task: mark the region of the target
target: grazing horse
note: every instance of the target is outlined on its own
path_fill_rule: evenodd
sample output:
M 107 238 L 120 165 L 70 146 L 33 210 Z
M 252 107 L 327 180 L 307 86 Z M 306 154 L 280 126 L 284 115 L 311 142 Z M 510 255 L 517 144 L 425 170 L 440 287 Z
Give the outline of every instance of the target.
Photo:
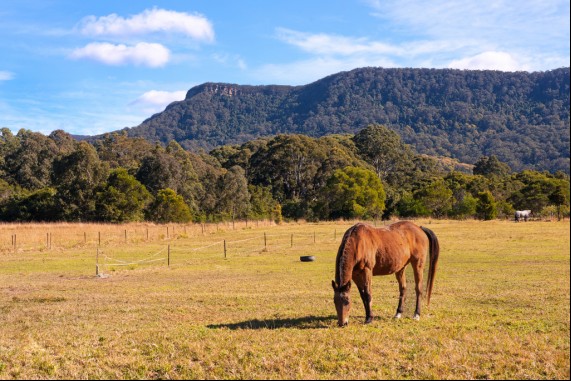
M 523 217 L 523 219 L 526 223 L 531 214 L 531 210 L 524 210 L 522 211 L 516 211 L 514 217 L 515 222 L 519 222 Z
M 399 285 L 399 301 L 395 318 L 402 317 L 405 298 L 406 288 L 405 268 L 410 263 L 413 269 L 416 286 L 416 309 L 414 315 L 415 320 L 419 320 L 421 311 L 420 302 L 422 291 L 423 270 L 428 253 L 429 259 L 427 306 L 429 305 L 440 250 L 437 237 L 431 230 L 425 227 L 420 227 L 409 221 L 400 221 L 385 227 L 378 228 L 362 223 L 358 223 L 347 230 L 343 237 L 336 257 L 335 280 L 331 282 L 334 290 L 334 301 L 337 312 L 339 326 L 347 325 L 351 306 L 350 297 L 351 279 L 357 285 L 366 313 L 365 325 L 373 321 L 372 307 L 372 276 L 395 274 Z

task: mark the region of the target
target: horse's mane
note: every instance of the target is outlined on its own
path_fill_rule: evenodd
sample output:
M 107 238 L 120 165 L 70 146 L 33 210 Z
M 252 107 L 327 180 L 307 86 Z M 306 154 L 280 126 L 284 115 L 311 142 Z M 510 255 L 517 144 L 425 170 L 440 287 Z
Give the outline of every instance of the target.
M 348 256 L 347 249 L 350 245 L 348 244 L 352 241 L 353 237 L 353 233 L 359 225 L 358 223 L 347 230 L 343 237 L 342 241 L 338 250 L 336 261 L 335 281 L 339 287 L 343 286 L 342 281 L 343 283 L 343 275 L 342 270 L 343 272 L 345 266 L 345 262 Z

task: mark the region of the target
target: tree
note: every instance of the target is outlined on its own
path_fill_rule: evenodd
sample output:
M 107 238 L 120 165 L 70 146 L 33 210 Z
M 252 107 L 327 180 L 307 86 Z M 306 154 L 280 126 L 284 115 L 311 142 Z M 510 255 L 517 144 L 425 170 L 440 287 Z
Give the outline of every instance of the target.
M 249 217 L 253 219 L 274 219 L 274 212 L 276 209 L 277 202 L 272 196 L 270 187 L 266 187 L 253 185 L 248 185 L 248 190 L 251 196 L 250 202 L 251 206 Z M 281 213 L 281 207 L 280 209 L 280 215 Z
M 18 133 L 19 144 L 17 148 L 5 156 L 5 161 L 6 171 L 11 178 L 13 182 L 29 190 L 35 190 L 52 185 L 50 176 L 53 162 L 58 154 L 58 148 L 54 142 L 40 133 L 30 131 L 22 129 Z
M 430 216 L 431 212 L 422 202 L 421 200 L 414 197 L 412 193 L 406 191 L 396 205 L 396 211 L 400 217 L 425 217 Z
M 148 209 L 147 214 L 147 219 L 160 223 L 174 222 L 183 223 L 189 222 L 192 218 L 190 208 L 184 201 L 183 197 L 177 194 L 174 190 L 168 188 L 159 190 L 154 200 Z
M 156 195 L 160 190 L 169 188 L 176 191 L 182 187 L 182 171 L 177 161 L 173 156 L 166 153 L 162 147 L 155 147 L 155 149 L 142 159 L 141 164 L 136 174 L 136 179 L 144 185 L 151 193 Z
M 437 179 L 414 193 L 415 198 L 419 200 L 427 210 L 429 210 L 434 217 L 439 218 L 445 216 L 449 211 L 452 206 L 453 198 L 452 191 L 447 186 L 443 179 Z
M 129 171 L 136 170 L 140 165 L 143 158 L 153 151 L 153 145 L 148 141 L 142 138 L 129 138 L 124 130 L 122 133 L 117 133 L 105 134 L 103 138 L 93 143 L 101 160 L 108 162 L 111 168 L 115 168 L 122 167 Z
M 477 200 L 476 212 L 479 219 L 486 220 L 491 220 L 496 218 L 497 214 L 496 203 L 492 194 L 489 191 L 479 192 Z
M 565 179 L 561 179 L 547 173 L 543 173 L 535 171 L 526 170 L 517 174 L 513 177 L 513 181 L 521 184 L 519 189 L 515 191 L 507 198 L 517 210 L 523 210 L 530 209 L 534 213 L 538 213 L 544 208 L 549 205 L 556 205 L 555 202 L 562 201 L 564 196 L 567 206 L 569 202 L 569 180 Z M 560 193 L 563 197 L 555 197 Z
M 19 216 L 18 221 L 49 222 L 57 221 L 58 215 L 56 208 L 56 189 L 47 187 L 35 191 L 19 200 L 17 207 Z
M 64 156 L 60 159 L 54 161 L 53 168 L 52 179 L 57 191 L 56 199 L 61 219 L 72 221 L 89 220 L 95 218 L 96 200 L 95 195 L 98 188 L 103 185 L 108 176 L 108 165 L 100 161 L 94 148 L 88 143 L 83 141 L 78 144 L 76 149 L 68 155 Z
M 196 201 L 201 191 L 201 185 L 194 170 L 189 153 L 183 150 L 178 143 L 171 141 L 165 150 L 158 146 L 149 154 L 141 160 L 141 164 L 135 176 L 152 194 L 156 195 L 159 190 L 168 188 L 173 190 L 182 196 L 187 204 L 197 212 L 198 208 Z
M 364 159 L 367 162 L 373 166 L 377 176 L 391 186 L 396 187 L 402 186 L 413 171 L 415 167 L 413 160 L 414 155 L 410 148 L 403 143 L 399 135 L 385 126 L 376 124 L 372 124 L 358 132 L 353 139 L 359 153 Z
M 224 218 L 225 216 L 230 217 L 233 222 L 235 218 L 243 218 L 247 217 L 250 209 L 250 195 L 248 191 L 248 186 L 244 171 L 240 166 L 232 166 L 225 174 L 219 178 L 218 189 L 218 199 L 217 208 L 220 215 Z
M 325 154 L 323 147 L 316 143 L 315 139 L 301 135 L 279 135 L 269 141 L 267 146 L 260 148 L 250 159 L 250 183 L 254 185 L 271 186 L 273 197 L 282 204 L 284 216 L 291 218 L 299 218 L 304 216 L 308 213 L 310 201 L 316 196 L 315 180 L 320 170 Z
M 97 214 L 97 218 L 104 221 L 113 222 L 121 222 L 142 221 L 144 218 L 144 210 L 153 197 L 147 190 L 134 176 L 128 174 L 126 169 L 122 168 L 118 168 L 112 171 L 103 189 L 96 194 Z
M 452 205 L 449 215 L 456 218 L 463 219 L 476 215 L 477 199 L 472 196 L 469 192 L 460 192 L 455 195 L 455 200 Z
M 482 156 L 475 164 L 472 172 L 476 175 L 482 175 L 488 177 L 492 176 L 503 177 L 509 175 L 511 172 L 510 166 L 506 164 L 499 161 L 496 156 L 492 155 L 490 157 L 486 156 Z
M 557 214 L 559 222 L 562 215 L 561 210 L 563 205 L 569 204 L 568 193 L 565 188 L 563 184 L 558 184 L 552 192 L 548 197 L 551 203 L 556 206 Z
M 333 219 L 344 218 L 348 219 L 359 218 L 369 219 L 380 217 L 385 207 L 386 194 L 382 183 L 375 173 L 370 170 L 356 167 L 344 167 L 346 168 L 336 170 L 328 181 L 326 186 L 323 191 L 323 195 L 321 199 L 324 204 L 317 208 L 321 217 Z

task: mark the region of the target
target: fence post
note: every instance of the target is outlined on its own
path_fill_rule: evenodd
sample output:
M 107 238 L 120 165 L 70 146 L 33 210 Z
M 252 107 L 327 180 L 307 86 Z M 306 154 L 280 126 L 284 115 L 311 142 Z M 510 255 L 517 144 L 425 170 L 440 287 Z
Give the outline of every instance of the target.
M 226 260 L 227 254 L 226 240 L 224 240 L 224 257 Z
M 314 236 L 313 234 L 314 241 L 314 245 L 316 242 L 316 234 L 314 230 Z
M 98 244 L 100 247 L 101 243 L 101 235 L 99 231 L 98 233 Z
M 291 247 L 293 247 L 293 232 L 291 235 Z
M 124 231 L 125 243 L 127 243 L 127 230 L 125 229 Z
M 266 232 L 264 232 L 264 248 L 267 249 L 267 243 Z

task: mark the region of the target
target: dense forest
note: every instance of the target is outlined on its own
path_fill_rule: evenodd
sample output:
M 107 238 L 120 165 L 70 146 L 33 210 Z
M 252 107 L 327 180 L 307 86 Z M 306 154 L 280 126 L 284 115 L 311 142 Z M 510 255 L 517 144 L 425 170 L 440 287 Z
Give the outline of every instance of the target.
M 151 117 L 138 126 L 124 130 L 130 137 L 141 137 L 165 145 L 174 140 L 184 148 L 196 152 L 201 148 L 207 151 L 227 144 L 243 144 L 261 137 L 269 137 L 281 134 L 301 134 L 316 138 L 333 134 L 354 134 L 371 124 L 381 124 L 398 133 L 404 143 L 411 145 L 420 154 L 453 158 L 461 162 L 473 165 L 483 156 L 496 157 L 515 171 L 529 169 L 554 173 L 559 170 L 569 174 L 570 168 L 569 152 L 570 104 L 570 69 L 566 68 L 543 72 L 512 72 L 441 69 L 408 69 L 361 68 L 332 75 L 305 86 L 246 86 L 218 83 L 206 83 L 189 90 L 185 100 L 172 103 L 162 112 Z M 91 142 L 103 136 L 89 137 Z
M 15 135 L 5 127 L 0 132 L 0 221 L 80 221 L 123 222 L 135 221 L 174 222 L 199 222 L 238 219 L 307 220 L 404 218 L 422 216 L 483 219 L 512 218 L 514 210 L 530 209 L 536 217 L 569 218 L 569 175 L 562 171 L 555 172 L 528 170 L 515 171 L 495 156 L 480 156 L 471 168 L 453 160 L 444 160 L 419 153 L 390 128 L 380 124 L 371 124 L 353 134 L 334 134 L 313 138 L 302 134 L 283 134 L 250 140 L 242 144 L 218 146 L 208 153 L 187 151 L 173 139 L 164 145 L 122 133 L 107 134 L 93 143 L 77 140 L 63 131 L 54 131 L 49 136 L 23 129 Z

